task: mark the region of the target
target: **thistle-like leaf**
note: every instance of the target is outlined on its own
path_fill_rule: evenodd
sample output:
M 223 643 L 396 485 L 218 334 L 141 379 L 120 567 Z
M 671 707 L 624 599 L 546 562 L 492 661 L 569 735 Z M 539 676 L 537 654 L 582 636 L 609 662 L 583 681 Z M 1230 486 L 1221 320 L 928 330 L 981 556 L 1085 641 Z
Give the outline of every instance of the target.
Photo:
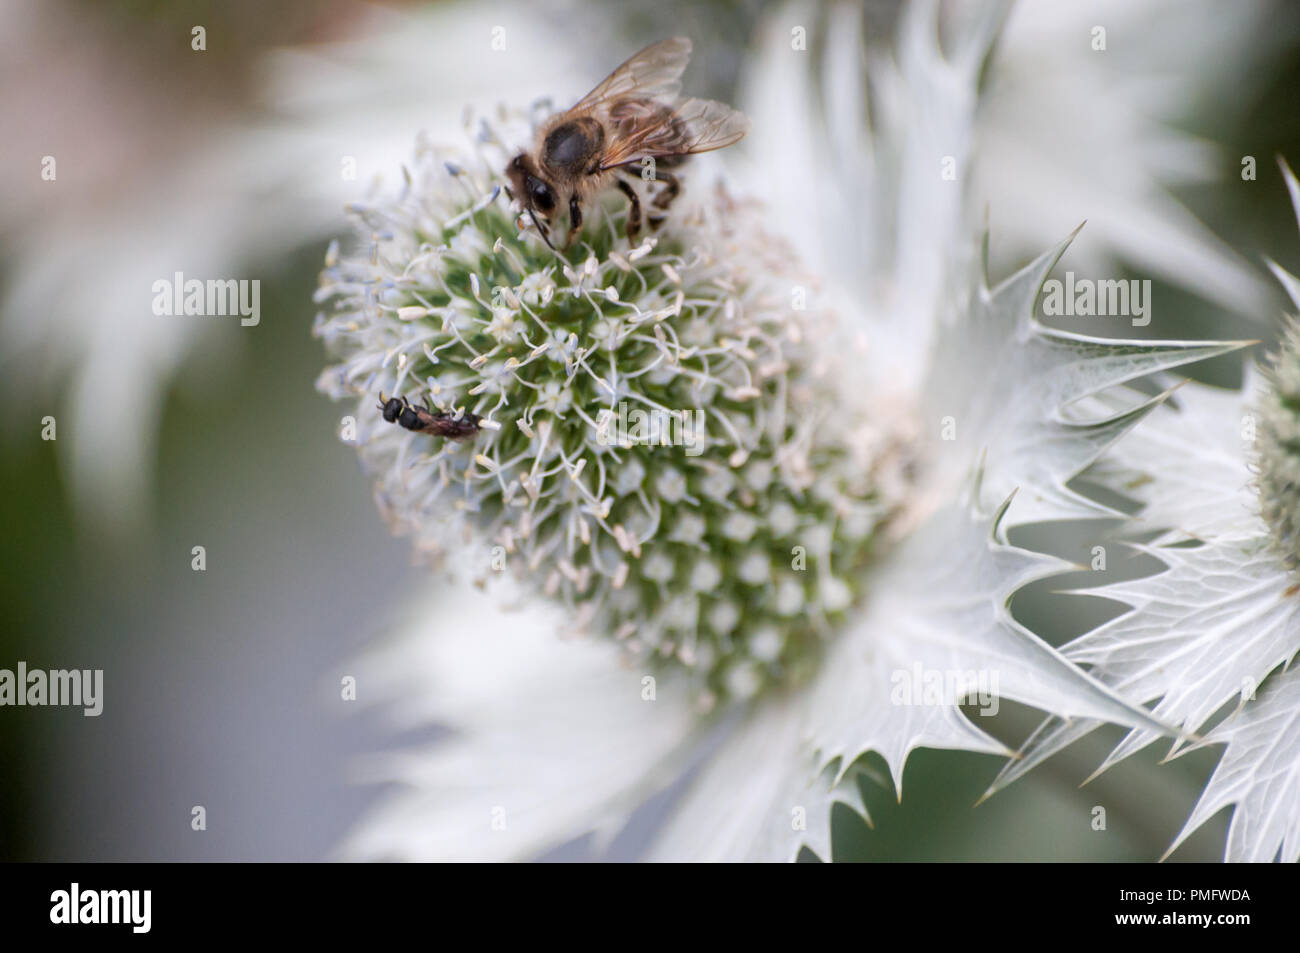
M 1063 654 L 1136 703 L 1155 702 L 1152 714 L 1187 731 L 1208 731 L 1204 743 L 1227 742 L 1228 748 L 1174 848 L 1221 807 L 1236 804 L 1225 855 L 1230 860 L 1298 859 L 1300 846 L 1295 824 L 1300 757 L 1296 749 L 1300 699 L 1294 671 L 1282 671 L 1300 651 L 1300 582 L 1296 575 L 1296 447 L 1300 445 L 1300 335 L 1291 327 L 1265 375 L 1250 375 L 1245 394 L 1224 394 L 1193 384 L 1179 393 L 1179 408 L 1161 407 L 1088 475 L 1143 503 L 1142 526 L 1160 534 L 1153 545 L 1138 547 L 1162 561 L 1166 568 L 1155 575 L 1086 591 L 1128 602 L 1129 611 L 1064 647 Z M 1006 767 L 993 786 L 1002 787 L 1094 727 L 1096 723 L 1049 720 L 1026 743 L 1020 760 Z M 1136 729 L 1120 742 L 1098 769 L 1103 770 L 1155 740 L 1155 734 Z M 1282 171 L 1300 219 L 1300 186 L 1284 163 Z M 1214 726 L 1213 715 L 1237 697 L 1238 711 Z M 1295 280 L 1275 266 L 1283 285 L 1294 296 Z
M 1227 743 L 1222 757 L 1189 819 L 1171 847 L 1170 853 L 1191 833 L 1226 806 L 1236 805 L 1227 836 L 1225 859 L 1232 862 L 1300 861 L 1300 670 L 1291 669 L 1271 679 L 1255 700 L 1218 725 L 1207 739 L 1207 743 Z
M 1123 341 L 1048 329 L 1033 316 L 1035 301 L 1042 284 L 1071 241 L 1073 235 L 991 290 L 986 280 L 954 312 L 939 333 L 926 393 L 926 424 L 938 435 L 937 466 L 948 481 L 973 459 L 985 458 L 982 503 L 990 507 L 1020 488 L 1013 516 L 1017 523 L 1097 514 L 1100 506 L 1065 487 L 1068 482 L 1148 413 L 1160 399 L 1134 399 L 1127 405 L 1098 410 L 1096 398 L 1138 378 L 1230 352 L 1251 343 L 1235 341 Z M 969 378 L 973 372 L 983 377 L 975 387 Z
M 1006 698 L 1068 716 L 1092 716 L 1160 732 L 1163 726 L 1084 673 L 1011 617 L 1008 606 L 1013 591 L 1064 568 L 1061 561 L 1007 544 L 1001 524 L 1005 506 L 991 518 L 979 518 L 962 504 L 941 509 L 878 567 L 865 611 L 834 646 L 813 694 L 813 740 L 824 760 L 847 766 L 868 750 L 884 755 L 901 795 L 902 770 L 908 753 L 919 746 L 999 753 L 1003 747 L 961 715 L 958 705 L 969 696 L 975 696 L 984 710 L 996 714 L 997 698 Z

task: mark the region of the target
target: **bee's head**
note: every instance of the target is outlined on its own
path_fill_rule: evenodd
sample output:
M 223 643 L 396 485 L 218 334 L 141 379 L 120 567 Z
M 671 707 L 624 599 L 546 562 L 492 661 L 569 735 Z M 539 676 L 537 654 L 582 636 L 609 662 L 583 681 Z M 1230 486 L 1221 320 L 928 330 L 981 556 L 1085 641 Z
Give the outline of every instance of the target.
M 519 153 L 509 164 L 506 169 L 506 174 L 511 184 L 513 192 L 525 209 L 549 219 L 557 206 L 557 199 L 555 189 L 538 175 L 535 165 L 526 153 Z

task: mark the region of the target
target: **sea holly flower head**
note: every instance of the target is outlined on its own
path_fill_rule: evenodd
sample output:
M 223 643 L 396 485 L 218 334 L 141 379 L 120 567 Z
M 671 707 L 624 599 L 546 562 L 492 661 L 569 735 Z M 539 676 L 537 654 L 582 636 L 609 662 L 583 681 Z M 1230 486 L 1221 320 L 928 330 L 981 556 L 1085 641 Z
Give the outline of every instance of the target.
M 609 195 L 565 255 L 545 243 L 507 196 L 503 138 L 485 122 L 471 156 L 420 145 L 399 195 L 352 209 L 357 228 L 354 248 L 332 247 L 321 279 L 317 331 L 339 360 L 319 380 L 325 393 L 357 401 L 358 445 L 385 515 L 423 554 L 446 555 L 482 584 L 498 572 L 524 581 L 567 604 L 579 626 L 614 636 L 631 653 L 692 671 L 701 700 L 752 695 L 766 685 L 798 678 L 854 598 L 863 561 L 907 485 L 908 455 L 905 427 L 898 417 L 871 418 L 832 313 L 801 307 L 809 278 L 799 273 L 788 248 L 763 230 L 755 206 L 697 181 L 658 231 L 628 242 L 625 198 Z M 459 441 L 407 430 L 382 418 L 380 394 L 453 420 L 478 420 L 479 432 Z
M 1271 530 L 1273 539 L 1292 568 L 1300 564 L 1300 328 L 1294 320 L 1289 320 L 1266 374 L 1267 386 L 1260 395 L 1256 415 L 1258 421 L 1257 446 L 1258 483 L 1261 513 Z
M 1110 513 L 1070 484 L 1168 396 L 1135 396 L 1128 383 L 1236 349 L 1242 342 L 1128 341 L 1047 328 L 1033 317 L 1038 294 L 1069 240 L 995 283 L 963 222 L 961 189 L 919 174 L 942 155 L 964 165 L 980 68 L 996 30 L 986 21 L 950 52 L 939 49 L 936 8 L 917 4 L 900 24 L 902 57 L 873 76 L 886 122 L 861 132 L 877 161 L 851 179 L 868 209 L 891 208 L 900 227 L 875 242 L 848 240 L 824 297 L 762 224 L 760 209 L 694 177 L 659 232 L 628 242 L 624 198 L 613 192 L 590 207 L 581 237 L 563 252 L 549 246 L 510 200 L 501 172 L 528 131 L 503 134 L 483 123 L 473 149 L 447 153 L 421 145 L 399 194 L 356 209 L 357 235 L 344 253 L 333 247 L 321 283 L 318 329 L 339 361 L 319 379 L 322 391 L 357 404 L 356 442 L 384 513 L 417 547 L 484 582 L 510 576 L 553 598 L 522 621 L 498 616 L 499 603 L 469 587 L 427 595 L 393 645 L 370 656 L 366 678 L 406 721 L 453 726 L 455 738 L 373 761 L 372 777 L 402 784 L 348 842 L 349 856 L 526 857 L 588 831 L 612 832 L 648 795 L 700 765 L 648 852 L 653 857 L 792 858 L 804 844 L 829 860 L 831 805 L 840 801 L 865 814 L 858 785 L 866 752 L 880 753 L 901 793 L 902 765 L 917 746 L 1007 753 L 959 707 L 974 691 L 1029 705 L 1076 724 L 1105 719 L 1154 737 L 1180 731 L 1031 633 L 1008 609 L 1020 588 L 1072 567 L 1010 543 L 1009 533 L 1026 522 Z M 478 427 L 463 441 L 416 432 L 421 413 Z M 551 618 L 602 637 L 575 642 L 541 639 L 529 621 Z M 721 719 L 699 719 L 689 704 L 763 695 Z M 511 815 L 510 836 L 481 836 L 487 811 Z M 413 421 L 384 419 L 378 395 L 407 402 Z M 855 30 L 827 38 L 854 62 Z M 620 649 L 640 660 L 629 672 L 607 663 Z M 810 95 L 796 116 L 820 115 L 817 94 Z M 654 662 L 678 676 L 644 681 Z M 940 118 L 919 128 L 905 119 L 919 111 Z M 818 302 L 836 301 L 854 328 Z

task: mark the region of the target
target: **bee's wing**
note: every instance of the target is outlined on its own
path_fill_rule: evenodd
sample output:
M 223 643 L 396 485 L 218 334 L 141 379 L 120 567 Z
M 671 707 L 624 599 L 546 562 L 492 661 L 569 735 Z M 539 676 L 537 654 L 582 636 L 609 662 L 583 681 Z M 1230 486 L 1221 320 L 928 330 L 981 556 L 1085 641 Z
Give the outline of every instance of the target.
M 627 131 L 614 136 L 601 156 L 600 168 L 604 170 L 641 162 L 645 157 L 662 158 L 712 151 L 735 143 L 745 135 L 750 125 L 748 118 L 742 113 L 720 102 L 700 99 L 688 99 L 673 109 L 656 108 L 653 103 L 631 101 L 618 103 L 611 112 L 618 120 L 616 128 Z
M 674 100 L 680 90 L 680 78 L 689 60 L 692 48 L 690 38 L 674 37 L 649 46 L 635 54 L 615 70 L 573 107 L 571 111 L 592 109 L 609 100 L 630 96 L 645 98 Z

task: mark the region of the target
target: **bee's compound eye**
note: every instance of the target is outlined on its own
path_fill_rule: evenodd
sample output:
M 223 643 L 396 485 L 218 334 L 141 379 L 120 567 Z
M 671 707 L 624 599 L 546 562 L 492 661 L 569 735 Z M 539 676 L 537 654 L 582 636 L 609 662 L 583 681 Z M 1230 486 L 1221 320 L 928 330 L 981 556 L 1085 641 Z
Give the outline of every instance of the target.
M 535 208 L 544 212 L 551 212 L 555 207 L 555 195 L 548 185 L 535 177 L 530 177 L 528 184 L 529 194 Z
M 384 403 L 382 414 L 385 421 L 391 423 L 396 421 L 402 408 L 401 400 L 395 398 L 391 398 Z

